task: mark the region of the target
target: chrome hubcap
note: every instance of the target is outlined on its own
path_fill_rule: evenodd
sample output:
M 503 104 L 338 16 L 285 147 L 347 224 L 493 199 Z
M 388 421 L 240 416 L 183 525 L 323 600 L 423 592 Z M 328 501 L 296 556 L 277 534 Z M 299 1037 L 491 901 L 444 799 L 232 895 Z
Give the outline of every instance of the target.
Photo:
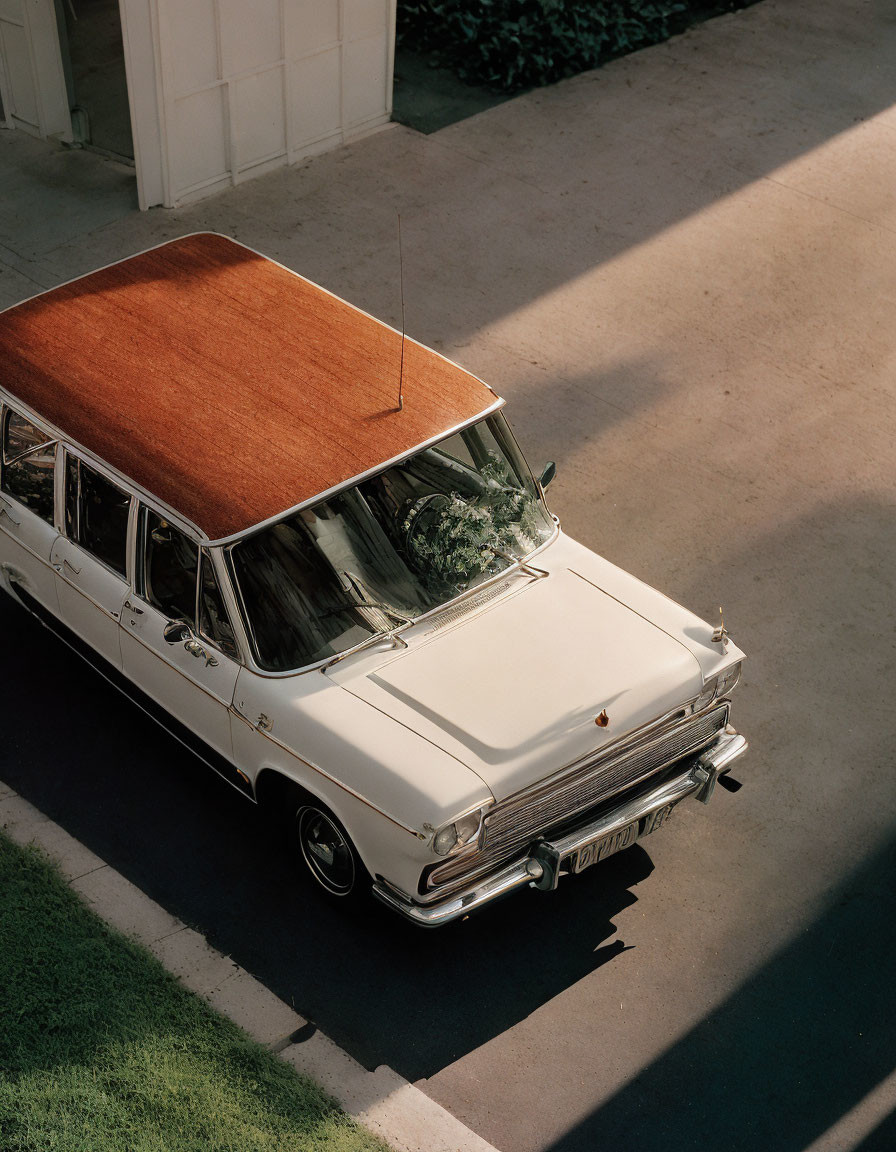
M 346 895 L 353 889 L 355 878 L 354 859 L 350 845 L 342 832 L 326 814 L 314 808 L 303 808 L 298 815 L 298 829 L 300 846 L 304 860 L 314 876 L 323 887 L 334 895 Z

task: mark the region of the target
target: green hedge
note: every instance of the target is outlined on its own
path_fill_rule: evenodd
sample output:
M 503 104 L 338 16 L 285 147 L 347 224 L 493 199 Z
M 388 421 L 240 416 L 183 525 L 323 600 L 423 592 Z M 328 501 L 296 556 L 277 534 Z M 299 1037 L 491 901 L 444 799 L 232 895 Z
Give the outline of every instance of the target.
M 447 67 L 468 82 L 507 91 L 547 84 L 594 67 L 606 60 L 662 40 L 707 15 L 744 6 L 754 0 L 552 0 L 398 0 L 398 42 L 401 47 L 430 54 L 435 64 Z

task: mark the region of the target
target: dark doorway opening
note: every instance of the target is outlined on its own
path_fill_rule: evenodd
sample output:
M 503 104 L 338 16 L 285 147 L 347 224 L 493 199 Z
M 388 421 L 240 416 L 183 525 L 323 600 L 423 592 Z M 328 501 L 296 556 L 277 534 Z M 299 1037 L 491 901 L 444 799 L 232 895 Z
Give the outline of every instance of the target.
M 121 21 L 118 0 L 57 0 L 57 14 L 60 26 L 63 58 L 72 116 L 72 128 L 76 142 L 133 162 L 134 152 L 127 87 Z

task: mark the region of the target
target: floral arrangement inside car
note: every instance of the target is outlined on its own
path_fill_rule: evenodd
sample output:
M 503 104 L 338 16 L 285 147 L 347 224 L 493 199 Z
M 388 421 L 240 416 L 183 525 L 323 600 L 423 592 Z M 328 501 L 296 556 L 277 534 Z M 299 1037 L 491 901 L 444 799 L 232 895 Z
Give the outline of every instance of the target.
M 300 865 L 324 894 L 341 901 L 367 891 L 419 925 L 444 924 L 522 886 L 551 891 L 564 873 L 576 873 L 659 829 L 677 804 L 691 797 L 705 802 L 747 744 L 728 721 L 743 656 L 726 635 L 564 535 L 543 497 L 553 466 L 534 478 L 503 416 L 503 402 L 477 378 L 265 257 L 225 237 L 203 232 L 168 243 L 46 292 L 0 314 L 0 585 L 249 798 L 282 816 Z M 404 404 L 396 405 L 402 359 Z

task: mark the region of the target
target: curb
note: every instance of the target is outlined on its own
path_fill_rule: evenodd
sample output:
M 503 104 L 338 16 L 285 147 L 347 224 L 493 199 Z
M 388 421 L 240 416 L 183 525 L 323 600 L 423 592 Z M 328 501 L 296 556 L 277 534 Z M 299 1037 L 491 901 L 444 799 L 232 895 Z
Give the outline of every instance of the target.
M 70 885 L 102 919 L 145 946 L 183 984 L 306 1077 L 316 1082 L 353 1118 L 400 1152 L 497 1152 L 495 1148 L 385 1064 L 370 1073 L 309 1022 L 301 1017 L 244 969 L 208 945 L 204 937 L 178 920 L 12 789 L 0 782 L 0 825 L 18 845 L 36 844 L 55 862 Z

